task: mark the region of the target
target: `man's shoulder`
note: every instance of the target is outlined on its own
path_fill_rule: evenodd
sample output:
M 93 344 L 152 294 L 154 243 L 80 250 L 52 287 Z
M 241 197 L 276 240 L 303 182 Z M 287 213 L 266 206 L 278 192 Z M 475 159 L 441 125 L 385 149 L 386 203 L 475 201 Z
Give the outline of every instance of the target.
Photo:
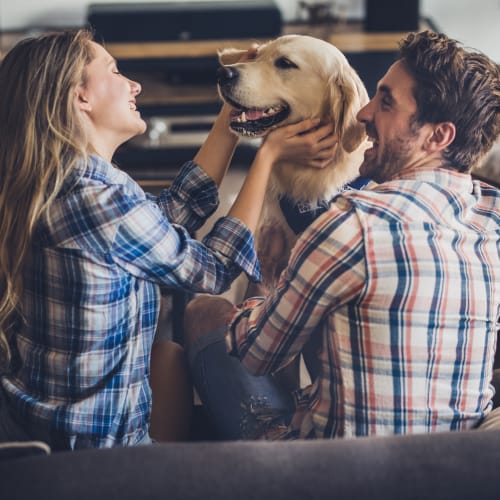
M 334 203 L 342 210 L 350 209 L 348 207 L 361 209 L 373 206 L 381 206 L 392 202 L 387 200 L 403 196 L 403 192 L 401 182 L 387 182 L 382 184 L 378 184 L 373 181 L 362 189 L 347 189 L 342 192 L 334 199 Z
M 481 196 L 486 198 L 490 200 L 495 203 L 500 203 L 500 189 L 491 183 L 483 180 L 475 179 L 473 182 L 475 191 L 480 193 Z
M 352 211 L 362 218 L 370 217 L 374 219 L 389 219 L 394 222 L 412 218 L 416 212 L 428 212 L 435 196 L 434 189 L 417 180 L 409 179 L 397 179 L 378 184 L 373 182 L 361 190 L 348 190 L 340 194 L 334 201 L 336 209 L 343 212 Z
M 496 227 L 497 232 L 500 227 L 500 189 L 492 185 L 482 181 L 474 180 L 474 186 L 473 193 L 477 200 L 477 209 L 482 215 L 490 219 L 490 224 L 493 223 Z

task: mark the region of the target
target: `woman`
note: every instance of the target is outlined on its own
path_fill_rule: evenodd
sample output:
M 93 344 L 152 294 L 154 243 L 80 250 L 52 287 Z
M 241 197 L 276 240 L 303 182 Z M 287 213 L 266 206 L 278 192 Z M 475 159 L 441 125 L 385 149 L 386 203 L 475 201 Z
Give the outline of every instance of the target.
M 184 419 L 181 407 L 190 408 L 189 389 L 179 349 L 171 344 L 154 348 L 150 381 L 150 357 L 159 310 L 159 286 L 165 286 L 195 292 L 221 293 L 242 270 L 255 280 L 260 277 L 251 234 L 256 226 L 270 169 L 277 160 L 291 156 L 307 159 L 311 166 L 321 167 L 335 145 L 327 127 L 303 134 L 318 123 L 308 121 L 271 133 L 258 152 L 239 195 L 227 217 L 220 219 L 202 243 L 189 237 L 217 207 L 217 188 L 224 176 L 238 139 L 228 131 L 230 109 L 224 107 L 194 161 L 185 164 L 171 187 L 156 198 L 147 194 L 130 178 L 110 163 L 118 146 L 147 128 L 135 105 L 142 87 L 119 73 L 115 61 L 103 47 L 92 41 L 90 32 L 82 31 L 51 34 L 21 41 L 0 63 L 0 284 L 0 341 L 1 365 L 0 440 L 42 439 L 56 449 L 122 446 L 149 443 L 152 437 L 177 438 Z M 155 403 L 151 409 L 151 385 Z

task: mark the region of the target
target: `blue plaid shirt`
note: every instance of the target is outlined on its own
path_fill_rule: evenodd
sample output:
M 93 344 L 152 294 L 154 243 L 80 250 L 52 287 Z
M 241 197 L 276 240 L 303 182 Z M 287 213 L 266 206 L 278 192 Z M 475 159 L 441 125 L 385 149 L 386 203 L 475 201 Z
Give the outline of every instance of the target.
M 58 434 L 70 448 L 105 447 L 137 444 L 148 432 L 151 398 L 148 376 L 151 346 L 159 314 L 160 285 L 195 292 L 219 293 L 227 289 L 243 269 L 252 279 L 260 279 L 260 274 L 251 233 L 240 221 L 230 218 L 220 218 L 201 244 L 190 236 L 218 206 L 216 184 L 193 162 L 186 163 L 171 187 L 156 197 L 147 194 L 126 174 L 100 158 L 91 156 L 68 181 L 50 211 L 48 221 L 39 225 L 34 241 L 31 263 L 24 276 L 25 293 L 22 301 L 24 321 L 13 338 L 13 359 L 10 373 L 3 377 L 2 383 L 17 415 Z

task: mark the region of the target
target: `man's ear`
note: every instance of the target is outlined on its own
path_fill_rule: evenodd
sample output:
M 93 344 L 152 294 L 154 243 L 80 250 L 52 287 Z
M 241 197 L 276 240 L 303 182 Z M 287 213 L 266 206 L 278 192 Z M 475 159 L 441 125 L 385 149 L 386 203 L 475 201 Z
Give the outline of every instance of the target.
M 456 134 L 456 129 L 455 125 L 451 122 L 442 122 L 437 124 L 432 125 L 432 129 L 430 134 L 429 134 L 426 142 L 426 146 L 429 152 L 439 152 L 444 150 L 454 141 Z
M 88 112 L 92 111 L 92 107 L 87 98 L 86 92 L 84 87 L 80 85 L 76 88 L 75 93 L 75 100 L 79 110 Z

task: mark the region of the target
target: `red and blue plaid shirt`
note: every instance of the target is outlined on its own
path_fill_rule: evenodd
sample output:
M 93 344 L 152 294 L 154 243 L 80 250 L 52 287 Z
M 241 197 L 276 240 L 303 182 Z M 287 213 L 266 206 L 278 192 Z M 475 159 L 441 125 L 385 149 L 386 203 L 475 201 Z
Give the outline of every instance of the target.
M 236 219 L 221 218 L 201 244 L 190 236 L 218 206 L 216 184 L 197 166 L 190 162 L 185 165 L 171 187 L 161 192 L 158 198 L 148 195 L 126 174 L 100 158 L 92 156 L 68 182 L 50 211 L 47 223 L 40 224 L 34 241 L 31 264 L 23 276 L 25 291 L 22 301 L 24 321 L 13 338 L 13 359 L 11 372 L 2 378 L 2 384 L 17 414 L 56 433 L 72 448 L 130 445 L 138 443 L 148 431 L 151 399 L 148 377 L 151 346 L 159 314 L 160 285 L 195 292 L 219 293 L 225 290 L 242 270 L 255 279 L 260 277 L 252 236 L 248 229 Z
M 276 289 L 267 299 L 254 298 L 241 305 L 233 320 L 227 338 L 229 351 L 238 357 L 252 373 L 261 374 L 272 372 L 289 363 L 313 336 L 319 340 L 319 375 L 312 384 L 297 393 L 297 409 L 291 424 L 283 437 L 313 437 L 322 438 L 411 433 L 466 429 L 475 426 L 491 409 L 493 389 L 490 384 L 496 345 L 496 331 L 500 300 L 500 195 L 497 189 L 472 180 L 470 176 L 447 170 L 417 170 L 389 182 L 343 193 L 334 199 L 328 211 L 322 215 L 302 234 Z

